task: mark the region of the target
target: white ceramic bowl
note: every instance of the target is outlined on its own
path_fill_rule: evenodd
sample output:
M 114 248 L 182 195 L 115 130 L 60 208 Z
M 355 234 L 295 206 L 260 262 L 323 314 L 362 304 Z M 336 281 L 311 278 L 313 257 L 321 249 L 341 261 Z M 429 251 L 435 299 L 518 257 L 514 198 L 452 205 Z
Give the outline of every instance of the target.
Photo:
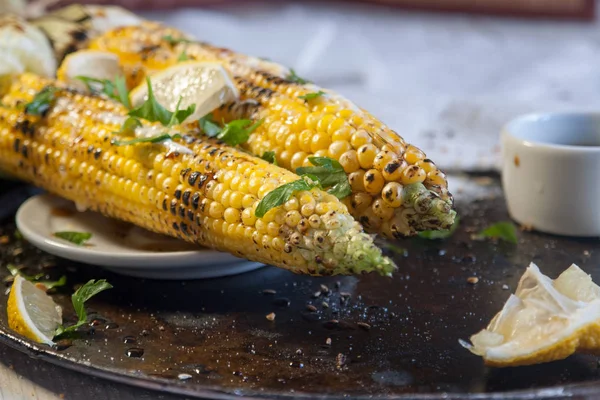
M 510 215 L 518 222 L 540 231 L 555 234 L 574 236 L 600 236 L 600 113 L 551 113 L 527 115 L 516 119 L 507 124 L 502 131 L 502 181 Z

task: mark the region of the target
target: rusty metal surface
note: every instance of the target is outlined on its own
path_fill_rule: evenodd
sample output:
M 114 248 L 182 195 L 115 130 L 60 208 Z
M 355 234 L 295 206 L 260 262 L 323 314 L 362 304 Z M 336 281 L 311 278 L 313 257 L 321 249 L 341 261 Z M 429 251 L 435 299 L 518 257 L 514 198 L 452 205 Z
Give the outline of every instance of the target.
M 387 398 L 560 398 L 591 399 L 600 397 L 600 374 L 597 357 L 577 355 L 562 361 L 538 366 L 503 369 L 485 368 L 479 358 L 460 347 L 457 340 L 480 330 L 501 307 L 529 262 L 534 261 L 553 278 L 574 261 L 600 281 L 600 240 L 578 240 L 527 232 L 519 233 L 519 245 L 470 240 L 471 233 L 491 223 L 508 219 L 497 181 L 479 188 L 478 200 L 458 203 L 462 219 L 458 232 L 448 241 L 409 240 L 383 244 L 401 268 L 392 280 L 376 276 L 317 278 L 298 276 L 272 267 L 229 278 L 200 281 L 172 282 L 126 278 L 92 267 L 55 259 L 14 238 L 11 206 L 31 193 L 21 187 L 9 188 L 0 180 L 1 236 L 8 235 L 10 242 L 0 246 L 0 263 L 25 264 L 31 273 L 42 268 L 54 277 L 66 272 L 70 286 L 54 297 L 66 309 L 66 320 L 74 318 L 68 301 L 73 285 L 94 278 L 106 278 L 116 287 L 90 302 L 92 326 L 66 349 L 57 350 L 19 338 L 7 328 L 5 309 L 7 294 L 0 290 L 0 340 L 35 357 L 98 376 L 155 389 L 205 398 L 229 398 L 244 395 L 254 398 L 329 398 L 381 396 Z M 480 278 L 476 285 L 466 282 L 472 276 Z M 6 268 L 0 268 L 0 279 L 8 275 Z M 143 355 L 134 358 L 126 355 L 142 351 Z M 265 317 L 275 312 L 273 322 Z

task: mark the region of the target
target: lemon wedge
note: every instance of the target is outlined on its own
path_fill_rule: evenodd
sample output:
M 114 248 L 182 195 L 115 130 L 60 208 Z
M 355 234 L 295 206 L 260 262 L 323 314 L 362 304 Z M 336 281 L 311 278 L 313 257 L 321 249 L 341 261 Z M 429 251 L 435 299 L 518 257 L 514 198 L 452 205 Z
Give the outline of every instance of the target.
M 123 75 L 123 71 L 119 63 L 118 57 L 114 54 L 108 52 L 91 50 L 83 50 L 69 54 L 62 63 L 57 72 L 58 79 L 80 88 L 85 88 L 85 84 L 76 78 L 79 76 L 83 76 L 98 79 L 106 79 L 113 81 L 115 77 Z
M 500 367 L 530 365 L 562 359 L 576 352 L 595 353 L 600 352 L 600 287 L 595 284 L 589 275 L 573 264 L 555 280 L 543 275 L 536 265 L 532 263 L 521 278 L 515 294 L 510 297 L 500 312 L 493 318 L 488 327 L 470 338 L 472 345 L 461 340 L 461 344 L 475 354 L 483 357 L 485 364 Z
M 53 343 L 52 339 L 58 327 L 62 322 L 62 310 L 47 293 L 19 275 L 17 275 L 12 286 L 7 305 L 8 321 L 9 327 L 16 332 L 28 338 L 37 342 L 52 345 Z
M 56 62 L 52 48 L 48 40 L 41 31 L 21 18 L 11 15 L 0 15 L 0 55 L 0 74 L 30 72 L 43 76 L 53 76 L 56 71 Z
M 150 76 L 154 96 L 159 103 L 170 111 L 174 111 L 181 96 L 180 109 L 184 109 L 193 104 L 197 105 L 194 111 L 184 122 L 190 122 L 206 115 L 222 105 L 234 101 L 239 98 L 239 93 L 225 68 L 220 63 L 200 62 L 183 62 Z M 131 101 L 134 107 L 140 106 L 148 99 L 148 88 L 145 82 L 132 90 L 130 94 Z

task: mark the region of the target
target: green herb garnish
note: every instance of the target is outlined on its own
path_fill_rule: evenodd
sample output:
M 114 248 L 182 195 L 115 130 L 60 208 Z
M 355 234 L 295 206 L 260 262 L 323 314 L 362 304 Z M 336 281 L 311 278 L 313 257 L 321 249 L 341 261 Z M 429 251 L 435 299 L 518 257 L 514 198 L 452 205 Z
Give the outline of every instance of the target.
M 267 151 L 263 153 L 264 154 L 260 157 L 264 160 L 275 165 L 278 165 L 277 162 L 276 158 L 275 153 L 274 151 Z
M 177 104 L 176 110 L 172 112 L 168 110 L 157 102 L 153 91 L 151 81 L 147 77 L 148 99 L 139 107 L 130 111 L 128 115 L 144 119 L 153 122 L 159 122 L 163 125 L 169 127 L 175 124 L 179 124 L 182 122 L 195 111 L 195 104 L 190 105 L 188 108 L 181 110 L 179 108 L 181 96 Z
M 332 194 L 340 199 L 344 198 L 351 194 L 352 191 L 345 171 L 340 163 L 336 160 L 326 157 L 309 157 L 309 160 L 315 167 L 301 167 L 296 169 L 296 173 L 301 176 L 308 175 L 313 176 L 323 188 L 329 188 L 328 193 Z
M 78 318 L 78 321 L 73 325 L 67 327 L 59 326 L 55 334 L 54 339 L 64 335 L 75 331 L 87 322 L 87 313 L 84 306 L 87 301 L 94 296 L 108 289 L 114 287 L 103 279 L 101 280 L 91 280 L 79 288 L 72 296 L 72 303 Z
M 452 236 L 458 227 L 459 225 L 459 218 L 460 217 L 456 216 L 453 224 L 450 229 L 444 230 L 437 230 L 423 231 L 418 233 L 418 236 L 422 238 L 431 240 L 440 239 L 446 239 Z
M 302 78 L 297 75 L 294 69 L 290 69 L 290 71 L 288 75 L 287 75 L 285 79 L 292 82 L 300 84 L 306 84 L 311 82 Z
M 132 117 L 128 117 L 122 125 L 119 131 L 113 132 L 116 134 L 130 134 L 134 133 L 135 129 L 141 127 L 142 127 L 142 125 L 138 118 Z
M 295 192 L 302 191 L 308 191 L 319 186 L 318 182 L 313 181 L 308 178 L 304 177 L 303 178 L 283 185 L 268 193 L 259 203 L 255 211 L 255 217 L 261 218 L 270 210 L 283 204 L 288 201 Z
M 190 59 L 187 54 L 185 50 L 178 55 L 177 62 L 181 62 L 188 61 Z
M 89 91 L 93 93 L 101 93 L 112 99 L 120 102 L 129 109 L 131 109 L 131 105 L 125 79 L 123 76 L 117 76 L 114 81 L 114 82 L 108 79 L 101 79 L 84 76 L 77 76 L 76 78 L 84 83 Z
M 86 232 L 64 231 L 59 232 L 55 232 L 53 235 L 58 238 L 68 241 L 79 246 L 81 246 L 91 239 L 92 235 L 91 233 Z
M 490 226 L 479 233 L 476 237 L 483 238 L 487 238 L 498 239 L 506 241 L 514 244 L 518 243 L 517 233 L 517 229 L 515 225 L 511 222 L 499 222 Z
M 172 135 L 166 133 L 151 137 L 142 137 L 129 140 L 114 140 L 110 143 L 117 146 L 123 146 L 136 144 L 141 143 L 159 143 L 167 140 L 178 139 L 182 136 L 178 134 Z
M 235 120 L 225 124 L 222 128 L 212 120 L 212 114 L 208 114 L 207 116 L 200 118 L 199 125 L 207 136 L 219 139 L 231 146 L 235 146 L 244 143 L 248 140 L 250 135 L 256 128 L 262 124 L 263 120 L 259 120 L 252 124 L 252 121 L 244 119 Z
M 175 38 L 171 35 L 165 35 L 167 36 L 163 36 L 162 39 L 168 42 L 172 45 L 175 45 L 181 43 L 194 43 L 194 41 L 188 39 L 182 38 Z
M 304 95 L 298 96 L 298 98 L 303 99 L 307 101 L 312 100 L 316 98 L 320 97 L 326 94 L 326 93 L 322 91 L 320 91 L 316 92 L 308 93 Z
M 47 86 L 35 95 L 32 101 L 25 106 L 25 112 L 26 114 L 42 116 L 48 111 L 52 103 L 55 99 L 55 95 L 59 88 L 52 86 Z
M 67 280 L 66 276 L 62 276 L 56 281 L 50 281 L 40 280 L 47 274 L 43 273 L 39 273 L 35 275 L 28 275 L 22 272 L 19 268 L 12 264 L 8 264 L 7 268 L 13 277 L 19 275 L 28 281 L 41 284 L 45 286 L 47 290 L 57 287 L 66 285 Z

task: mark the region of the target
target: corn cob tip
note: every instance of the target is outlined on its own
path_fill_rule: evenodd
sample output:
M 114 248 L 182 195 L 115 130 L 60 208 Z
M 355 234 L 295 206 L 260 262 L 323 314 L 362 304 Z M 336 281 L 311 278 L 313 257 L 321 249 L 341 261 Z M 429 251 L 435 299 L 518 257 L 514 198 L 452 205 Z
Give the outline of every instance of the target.
M 415 183 L 403 187 L 403 197 L 408 205 L 414 210 L 413 214 L 409 216 L 408 221 L 409 229 L 416 231 L 433 230 L 431 229 L 442 230 L 448 229 L 453 225 L 456 215 L 456 211 L 452 209 L 453 203 L 452 198 L 443 199 L 435 192 L 426 188 L 422 183 Z

